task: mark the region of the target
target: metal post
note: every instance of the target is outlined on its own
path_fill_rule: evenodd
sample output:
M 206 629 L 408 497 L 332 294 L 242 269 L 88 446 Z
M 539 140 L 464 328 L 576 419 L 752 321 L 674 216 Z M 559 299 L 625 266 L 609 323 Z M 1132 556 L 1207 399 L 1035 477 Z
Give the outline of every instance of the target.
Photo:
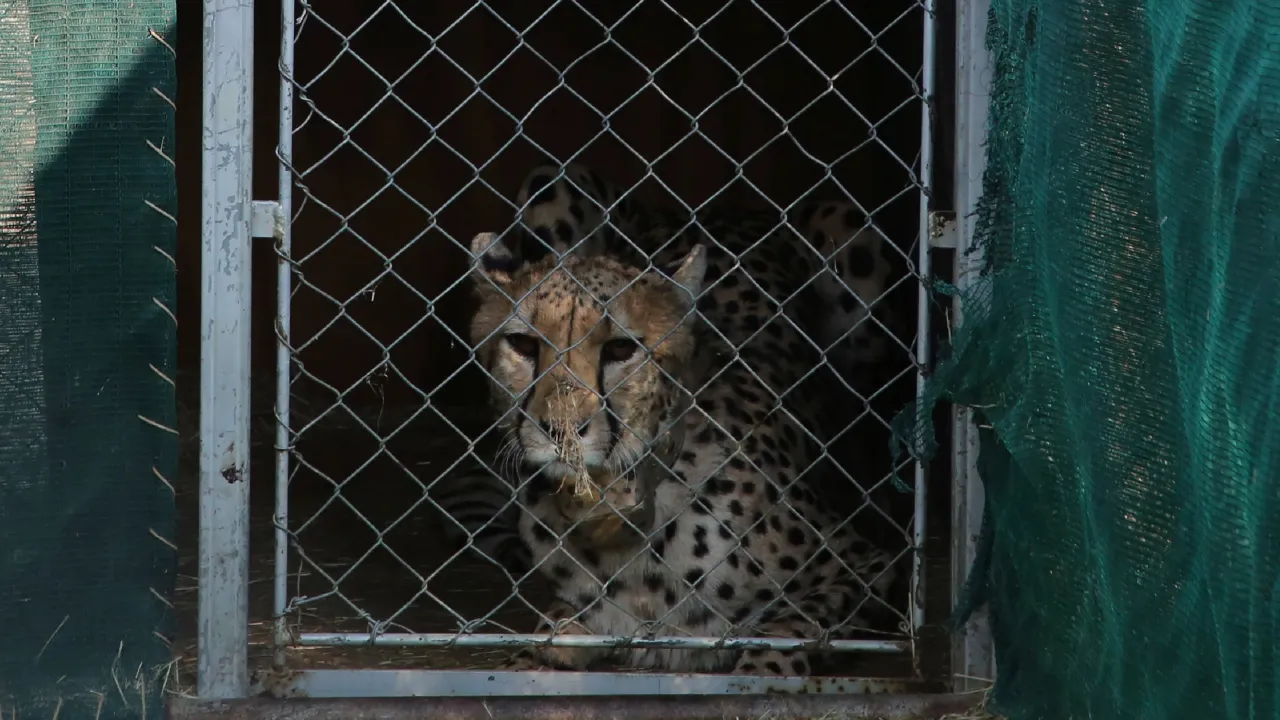
M 250 250 L 252 133 L 253 4 L 242 0 L 203 0 L 202 245 L 199 569 L 197 694 L 205 700 L 246 697 L 248 685 L 249 455 L 251 277 Z
M 275 559 L 273 567 L 276 665 L 280 667 L 284 663 L 283 649 L 290 641 L 284 613 L 288 602 L 288 499 L 290 446 L 291 336 L 291 268 L 293 85 L 295 15 L 294 0 L 281 0 L 280 77 L 279 120 L 277 157 L 278 171 L 278 208 L 276 222 L 277 280 L 276 427 L 275 508 Z
M 931 354 L 930 291 L 928 284 L 931 272 L 930 215 L 931 208 L 933 140 L 932 105 L 934 101 L 934 77 L 936 34 L 936 0 L 924 0 L 922 78 L 920 173 L 919 180 L 920 186 L 918 246 L 918 271 L 922 280 L 918 293 L 917 336 L 916 343 L 917 383 L 917 398 L 923 397 L 927 380 L 926 370 Z M 914 475 L 914 515 L 912 531 L 912 543 L 915 549 L 912 573 L 911 594 L 911 628 L 917 632 L 924 624 L 925 587 L 924 578 L 924 549 L 927 527 L 927 479 L 924 463 L 917 460 Z
M 956 121 L 955 206 L 957 213 L 956 285 L 962 293 L 971 289 L 981 260 L 977 253 L 970 254 L 974 216 L 981 193 L 986 160 L 984 143 L 986 134 L 992 63 L 985 45 L 990 0 L 961 0 L 957 7 L 956 78 Z M 971 410 L 957 406 L 953 412 L 953 438 L 952 605 L 957 601 L 975 557 L 983 510 L 983 490 L 977 468 L 978 437 Z M 988 687 L 994 679 L 995 667 L 989 627 L 985 609 L 978 609 L 955 637 L 952 650 L 953 690 L 967 692 Z M 963 323 L 963 306 L 957 297 L 952 306 L 953 323 Z

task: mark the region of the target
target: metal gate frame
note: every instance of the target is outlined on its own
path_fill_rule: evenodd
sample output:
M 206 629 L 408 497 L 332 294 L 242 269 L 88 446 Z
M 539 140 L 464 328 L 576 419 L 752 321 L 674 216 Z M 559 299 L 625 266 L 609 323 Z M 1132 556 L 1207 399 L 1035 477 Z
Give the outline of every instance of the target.
M 973 245 L 976 215 L 986 163 L 985 141 L 994 62 L 986 45 L 987 23 L 991 0 L 956 0 L 955 97 L 955 133 L 954 206 L 957 215 L 953 225 L 955 244 L 954 277 L 956 287 L 963 293 L 970 289 L 977 279 L 983 256 Z M 979 439 L 971 408 L 952 407 L 952 496 L 951 591 L 952 607 L 959 599 L 976 556 L 984 504 L 982 481 L 977 468 Z M 975 609 L 969 621 L 955 633 L 951 648 L 953 690 L 964 693 L 990 688 L 996 677 L 995 658 L 986 606 Z M 962 304 L 957 296 L 951 309 L 953 327 L 963 322 Z
M 295 22 L 293 0 L 283 0 L 280 52 L 279 202 L 253 202 L 251 194 L 252 159 L 253 7 L 238 0 L 204 0 L 202 204 L 202 255 L 198 696 L 203 700 L 246 698 L 252 690 L 248 670 L 248 625 L 250 246 L 253 238 L 272 239 L 278 252 L 277 426 L 274 606 L 277 619 L 276 643 L 407 645 L 458 643 L 457 635 L 425 636 L 315 634 L 290 638 L 281 613 L 287 608 L 289 413 L 289 300 L 291 293 L 290 237 L 293 180 L 290 165 L 293 116 L 293 81 L 286 69 L 292 67 Z M 282 674 L 269 690 L 278 695 L 325 697 L 431 695 L 461 697 L 544 694 L 554 695 L 751 694 L 774 692 L 846 693 L 861 690 L 857 679 L 772 679 L 717 676 L 431 671 L 322 670 Z M 980 191 L 985 98 L 972 90 L 985 80 L 987 54 L 983 45 L 987 0 L 956 0 L 960 19 L 957 49 L 957 204 L 959 223 L 949 242 L 929 232 L 932 217 L 928 192 L 920 192 L 917 272 L 929 276 L 932 250 L 940 246 L 963 250 L 973 229 L 965 221 Z M 981 509 L 969 417 L 956 412 L 954 559 L 969 559 Z M 987 629 L 979 622 L 957 642 L 959 676 L 991 677 Z M 934 97 L 937 0 L 920 0 L 925 9 L 922 89 L 925 97 Z M 922 103 L 921 185 L 932 186 L 933 120 L 930 103 Z M 915 498 L 912 543 L 922 548 L 925 534 L 925 468 L 917 462 L 914 469 Z M 931 356 L 927 287 L 921 286 L 915 354 L 918 360 Z M 922 552 L 914 553 L 910 618 L 913 630 L 923 624 Z M 467 644 L 503 644 L 542 636 L 474 636 Z M 863 650 L 894 651 L 888 642 L 845 641 Z M 957 252 L 957 280 L 967 278 L 963 252 Z M 686 646 L 698 643 L 659 640 L 634 644 Z M 563 638 L 560 643 L 602 642 L 607 638 Z M 962 577 L 967 561 L 954 572 Z M 837 701 L 847 709 L 851 697 Z M 917 391 L 926 380 L 918 373 Z

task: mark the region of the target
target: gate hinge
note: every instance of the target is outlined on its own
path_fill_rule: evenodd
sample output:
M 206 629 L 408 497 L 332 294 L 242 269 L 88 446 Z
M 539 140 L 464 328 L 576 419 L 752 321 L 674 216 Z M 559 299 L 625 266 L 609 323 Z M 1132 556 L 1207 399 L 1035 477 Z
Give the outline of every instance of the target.
M 931 248 L 940 249 L 956 249 L 958 245 L 958 228 L 954 211 L 936 211 L 929 214 L 929 244 Z
M 252 206 L 250 231 L 253 238 L 268 239 L 278 239 L 284 236 L 284 218 L 282 217 L 280 203 L 273 201 L 253 201 Z

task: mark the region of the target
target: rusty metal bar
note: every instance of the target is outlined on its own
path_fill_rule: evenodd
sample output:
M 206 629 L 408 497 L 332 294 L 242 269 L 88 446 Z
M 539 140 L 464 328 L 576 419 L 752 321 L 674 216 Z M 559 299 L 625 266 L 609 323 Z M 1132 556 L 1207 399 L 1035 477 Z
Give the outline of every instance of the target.
M 398 698 L 291 699 L 284 700 L 257 698 L 222 701 L 203 701 L 176 697 L 169 706 L 171 720 L 388 720 L 430 718 L 434 720 L 482 719 L 487 720 L 627 720 L 679 720 L 699 718 L 769 718 L 773 720 L 808 720 L 830 716 L 846 719 L 904 720 L 933 718 L 970 712 L 978 707 L 984 697 L 981 693 L 961 694 L 895 695 L 785 695 L 608 697 Z
M 681 696 L 714 696 L 784 694 L 857 696 L 874 693 L 914 694 L 944 690 L 940 683 L 903 678 L 867 677 L 774 677 L 719 674 L 689 674 L 634 672 L 603 673 L 599 672 L 396 669 L 304 669 L 260 673 L 248 694 L 253 696 L 326 698 L 461 697 L 491 698 L 539 695 L 569 697 L 605 696 L 609 697 L 666 695 Z

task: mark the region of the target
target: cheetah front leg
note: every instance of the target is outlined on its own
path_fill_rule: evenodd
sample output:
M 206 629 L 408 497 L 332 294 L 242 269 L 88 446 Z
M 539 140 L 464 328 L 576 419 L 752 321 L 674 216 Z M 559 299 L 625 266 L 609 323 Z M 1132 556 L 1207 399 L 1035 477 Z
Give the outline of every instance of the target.
M 578 648 L 553 646 L 544 644 L 519 650 L 501 665 L 499 669 L 515 671 L 570 670 L 584 670 L 593 662 L 602 656 L 605 651 L 597 648 Z M 539 621 L 535 632 L 540 634 L 573 635 L 588 635 L 593 634 L 576 618 L 581 614 L 564 601 L 555 601 Z
M 823 587 L 810 591 L 794 606 L 769 608 L 761 616 L 757 629 L 759 636 L 815 640 L 820 637 L 826 628 L 835 628 L 843 622 L 842 614 L 847 615 L 862 594 L 848 583 L 834 582 Z M 748 649 L 741 655 L 734 669 L 734 674 L 773 677 L 807 677 L 812 673 L 808 650 L 770 650 Z M 854 626 L 865 625 L 856 613 L 852 621 Z
M 742 675 L 772 677 L 808 677 L 811 671 L 807 651 L 801 650 L 748 649 L 741 655 L 733 671 L 734 675 Z

